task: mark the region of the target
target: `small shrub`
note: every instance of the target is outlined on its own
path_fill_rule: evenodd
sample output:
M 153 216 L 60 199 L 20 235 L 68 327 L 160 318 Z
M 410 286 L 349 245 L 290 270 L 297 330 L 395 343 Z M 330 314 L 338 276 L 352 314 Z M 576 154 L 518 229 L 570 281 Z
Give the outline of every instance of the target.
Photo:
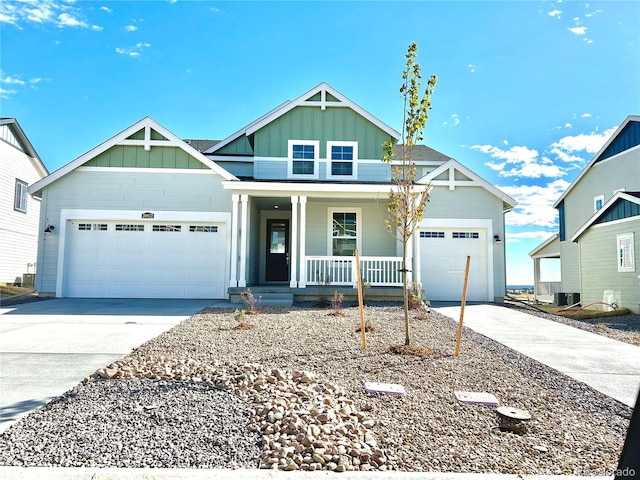
M 333 311 L 331 314 L 335 316 L 346 316 L 342 310 L 342 306 L 344 295 L 336 290 L 335 289 L 331 304 Z
M 329 302 L 326 291 L 328 286 L 332 283 L 332 277 L 328 274 L 322 281 L 320 288 L 320 294 L 315 306 L 318 307 L 324 308 L 328 306 L 330 302 Z M 320 275 L 317 273 L 317 279 L 320 280 Z
M 245 308 L 242 311 L 250 315 L 255 315 L 259 313 L 259 305 L 261 298 L 260 296 L 258 300 L 254 298 L 253 294 L 249 288 L 248 288 L 240 294 Z
M 408 305 L 409 309 L 423 309 L 423 303 L 425 302 L 424 293 L 422 289 L 418 283 L 413 282 L 410 287 L 408 293 L 409 299 L 409 303 Z
M 237 330 L 249 330 L 254 328 L 254 326 L 246 321 L 246 316 L 245 318 L 246 311 L 243 309 L 236 309 L 234 312 L 234 319 L 239 323 L 232 329 Z

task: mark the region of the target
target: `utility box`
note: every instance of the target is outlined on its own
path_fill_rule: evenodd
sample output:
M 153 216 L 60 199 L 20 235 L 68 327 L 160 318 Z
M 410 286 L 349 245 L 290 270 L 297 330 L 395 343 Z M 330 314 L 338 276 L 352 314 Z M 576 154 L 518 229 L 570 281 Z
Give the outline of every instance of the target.
M 35 274 L 24 273 L 22 276 L 22 286 L 25 287 L 34 287 L 35 283 Z
M 567 294 L 562 292 L 558 292 L 554 293 L 554 304 L 558 306 L 566 306 L 567 304 Z

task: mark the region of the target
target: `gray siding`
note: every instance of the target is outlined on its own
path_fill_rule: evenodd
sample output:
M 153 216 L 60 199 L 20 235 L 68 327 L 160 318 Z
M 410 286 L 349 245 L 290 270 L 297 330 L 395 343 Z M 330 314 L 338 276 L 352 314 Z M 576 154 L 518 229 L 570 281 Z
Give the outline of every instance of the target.
M 61 209 L 143 210 L 213 212 L 231 212 L 231 193 L 222 189 L 222 178 L 213 174 L 197 174 L 179 173 L 169 170 L 165 173 L 140 171 L 135 173 L 118 171 L 93 171 L 85 169 L 71 172 L 43 189 L 43 207 L 41 224 L 53 224 L 59 229 Z M 38 291 L 44 294 L 54 294 L 56 290 L 56 277 L 58 257 L 58 233 L 43 236 L 44 242 L 39 252 Z
M 637 275 L 640 270 L 640 219 L 636 218 L 630 221 L 618 222 L 610 224 L 604 224 L 588 229 L 579 239 L 579 245 L 582 269 L 582 284 L 581 299 L 584 305 L 588 303 L 603 301 L 606 291 L 614 291 L 613 295 L 619 306 L 628 308 L 636 313 L 640 313 L 640 280 Z M 616 235 L 621 234 L 635 232 L 634 239 L 634 248 L 636 272 L 618 272 L 617 244 Z
M 255 161 L 253 174 L 256 179 L 282 180 L 288 178 L 288 160 L 285 158 L 274 158 L 272 159 L 259 159 Z M 358 163 L 357 181 L 366 181 L 385 182 L 390 181 L 391 175 L 389 166 L 380 160 L 379 162 L 374 162 Z M 327 169 L 329 168 L 325 159 L 318 159 L 318 180 L 327 180 Z M 349 177 L 342 180 L 339 178 L 332 178 L 327 181 L 331 182 L 340 181 L 350 182 L 355 179 Z M 227 164 L 220 164 L 234 175 L 239 175 L 231 167 L 227 168 Z
M 614 157 L 595 163 L 573 187 L 564 199 L 566 240 L 561 243 L 561 264 L 562 292 L 580 292 L 580 266 L 578 245 L 571 242 L 571 238 L 579 228 L 583 226 L 594 213 L 594 197 L 604 194 L 604 202 L 608 201 L 614 194 L 616 190 L 624 188 L 628 191 L 640 191 L 640 172 L 639 161 L 640 151 L 636 148 L 622 153 Z
M 309 198 L 307 205 L 306 255 L 328 255 L 328 234 L 329 230 L 328 219 L 328 208 L 333 207 L 362 208 L 361 227 L 362 248 L 360 252 L 361 256 L 395 256 L 397 253 L 395 240 L 386 232 L 382 220 L 382 212 L 386 210 L 386 204 L 381 200 L 380 210 L 374 201 L 360 200 L 326 201 Z
M 254 201 L 250 199 L 249 202 L 249 216 L 248 227 L 249 243 L 247 249 L 247 256 L 246 260 L 247 264 L 247 282 L 249 285 L 259 283 L 260 265 L 260 239 L 261 235 L 260 224 L 260 212 Z
M 231 161 L 227 162 L 223 161 L 216 161 L 216 165 L 217 164 L 233 175 L 237 177 L 253 177 L 254 173 L 254 166 L 252 161 L 243 162 L 237 161 Z

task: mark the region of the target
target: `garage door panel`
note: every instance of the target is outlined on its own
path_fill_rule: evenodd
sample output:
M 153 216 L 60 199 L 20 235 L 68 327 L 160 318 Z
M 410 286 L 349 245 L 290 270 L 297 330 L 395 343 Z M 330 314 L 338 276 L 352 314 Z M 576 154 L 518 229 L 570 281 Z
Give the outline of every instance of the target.
M 433 233 L 421 234 L 420 243 L 421 275 L 426 297 L 430 300 L 453 301 L 461 301 L 464 279 L 467 255 L 471 257 L 471 261 L 467 292 L 467 299 L 471 301 L 489 301 L 488 294 L 487 234 L 486 229 L 430 228 Z
M 71 221 L 68 226 L 69 233 L 65 255 L 66 268 L 63 295 L 81 297 L 141 298 L 224 298 L 226 290 L 225 272 L 226 266 L 226 238 L 223 223 L 203 230 L 207 233 L 190 231 L 188 223 L 182 222 L 172 223 L 169 228 L 180 224 L 180 231 L 153 231 L 153 222 L 147 222 L 133 227 L 145 229 L 141 231 L 130 230 L 123 222 L 81 221 L 89 226 L 100 223 L 97 230 L 78 230 L 78 222 Z M 107 230 L 100 229 L 107 223 Z

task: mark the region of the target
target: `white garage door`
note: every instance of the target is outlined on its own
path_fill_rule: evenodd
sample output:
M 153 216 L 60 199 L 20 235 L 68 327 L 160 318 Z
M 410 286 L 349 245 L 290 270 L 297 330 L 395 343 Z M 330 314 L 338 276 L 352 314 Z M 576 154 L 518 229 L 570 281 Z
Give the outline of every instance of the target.
M 112 298 L 225 298 L 226 264 L 225 225 L 221 223 L 205 223 L 117 221 L 91 221 L 83 220 L 67 222 L 66 274 L 63 295 L 69 297 Z
M 420 231 L 420 251 L 422 283 L 428 300 L 453 301 L 461 302 L 464 280 L 464 276 L 467 255 L 471 257 L 470 269 L 467 292 L 467 301 L 489 301 L 494 299 L 488 299 L 488 270 L 487 247 L 487 234 L 485 229 L 468 229 L 430 228 Z

